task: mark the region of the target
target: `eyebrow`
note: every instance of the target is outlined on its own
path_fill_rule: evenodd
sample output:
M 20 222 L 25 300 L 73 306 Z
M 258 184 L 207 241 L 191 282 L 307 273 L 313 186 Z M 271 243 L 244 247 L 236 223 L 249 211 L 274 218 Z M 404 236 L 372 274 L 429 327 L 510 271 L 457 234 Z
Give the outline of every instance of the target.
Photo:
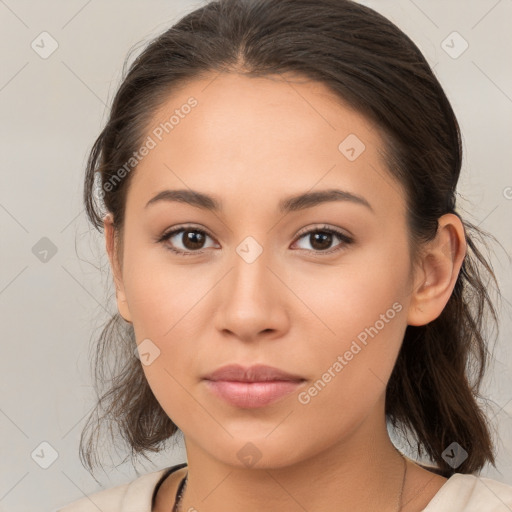
M 373 208 L 367 200 L 363 197 L 350 192 L 337 189 L 322 190 L 324 191 L 309 192 L 288 197 L 279 202 L 278 208 L 281 213 L 285 213 L 303 210 L 326 202 L 345 201 L 362 205 L 374 212 Z M 146 209 L 151 205 L 161 202 L 181 202 L 206 210 L 214 212 L 222 212 L 222 205 L 221 201 L 209 195 L 189 189 L 180 189 L 178 190 L 163 190 L 150 199 L 145 206 Z

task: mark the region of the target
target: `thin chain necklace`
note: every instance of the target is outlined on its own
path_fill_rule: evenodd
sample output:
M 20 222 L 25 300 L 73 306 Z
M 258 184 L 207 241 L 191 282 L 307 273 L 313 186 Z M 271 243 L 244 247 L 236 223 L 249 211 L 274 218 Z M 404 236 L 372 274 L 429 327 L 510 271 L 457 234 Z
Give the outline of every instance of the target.
M 173 506 L 172 512 L 178 512 L 180 507 L 184 491 L 186 487 L 188 476 L 188 472 L 182 480 L 179 486 L 176 494 L 174 508 Z M 398 498 L 398 502 L 396 512 L 400 512 L 402 508 L 402 497 L 405 484 L 407 469 L 407 462 L 405 457 L 399 452 L 402 458 L 403 462 L 404 469 L 402 483 L 400 492 Z

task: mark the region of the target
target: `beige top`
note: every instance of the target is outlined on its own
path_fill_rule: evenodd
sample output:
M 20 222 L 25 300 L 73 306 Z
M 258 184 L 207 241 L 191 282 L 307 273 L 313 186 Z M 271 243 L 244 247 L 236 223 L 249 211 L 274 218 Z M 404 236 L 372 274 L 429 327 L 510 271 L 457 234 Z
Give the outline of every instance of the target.
M 459 473 L 455 473 L 442 486 L 422 512 L 512 512 L 512 486 L 489 478 Z M 172 467 L 149 473 L 123 485 L 118 486 L 103 490 L 77 500 L 57 510 L 56 512 L 109 512 L 151 512 L 153 495 L 156 485 L 170 472 L 180 469 L 186 464 L 179 464 Z

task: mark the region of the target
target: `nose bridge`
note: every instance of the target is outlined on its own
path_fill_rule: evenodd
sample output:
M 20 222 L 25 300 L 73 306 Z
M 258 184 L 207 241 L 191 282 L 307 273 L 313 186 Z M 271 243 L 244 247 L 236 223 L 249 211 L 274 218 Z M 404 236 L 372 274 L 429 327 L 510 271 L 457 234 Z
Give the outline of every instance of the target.
M 272 267 L 272 255 L 270 250 L 266 250 L 254 237 L 248 236 L 237 246 L 230 262 L 231 269 L 224 282 L 221 296 L 223 300 L 219 306 L 220 314 L 220 323 L 216 326 L 221 329 L 226 329 L 242 337 L 250 337 L 256 335 L 263 330 L 281 328 L 280 324 L 284 319 L 285 308 L 280 303 L 281 299 L 285 300 L 282 295 L 276 287 L 276 278 L 268 267 Z
M 253 236 L 247 236 L 236 248 L 232 259 L 233 265 L 232 275 L 230 279 L 231 296 L 237 299 L 242 307 L 248 301 L 259 301 L 265 298 L 264 303 L 269 303 L 264 296 L 268 293 L 271 284 L 270 273 L 267 266 L 271 264 L 272 257 L 270 251 L 265 249 Z

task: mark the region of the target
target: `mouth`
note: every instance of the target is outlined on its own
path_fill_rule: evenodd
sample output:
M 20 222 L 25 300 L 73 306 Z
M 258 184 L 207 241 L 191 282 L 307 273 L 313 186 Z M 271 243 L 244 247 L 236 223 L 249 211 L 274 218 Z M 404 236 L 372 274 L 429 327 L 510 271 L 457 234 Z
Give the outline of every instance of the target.
M 242 408 L 254 408 L 263 407 L 281 399 L 297 390 L 307 380 L 302 377 L 271 366 L 263 365 L 254 365 L 250 367 L 246 367 L 236 364 L 221 367 L 203 378 L 208 390 L 231 405 Z

